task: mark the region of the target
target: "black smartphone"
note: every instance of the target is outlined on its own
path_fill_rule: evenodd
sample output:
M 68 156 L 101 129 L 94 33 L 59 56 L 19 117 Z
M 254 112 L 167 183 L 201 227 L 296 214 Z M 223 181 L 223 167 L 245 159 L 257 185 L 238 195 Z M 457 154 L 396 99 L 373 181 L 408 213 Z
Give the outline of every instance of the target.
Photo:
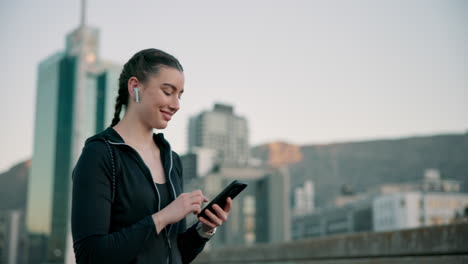
M 202 210 L 198 215 L 198 217 L 204 217 L 205 219 L 209 219 L 206 215 L 204 211 L 208 209 L 216 215 L 216 214 L 215 210 L 211 207 L 215 204 L 217 204 L 222 208 L 224 208 L 226 204 L 226 200 L 228 196 L 232 199 L 233 199 L 242 191 L 247 187 L 247 184 L 234 180 L 206 206 L 202 209 Z

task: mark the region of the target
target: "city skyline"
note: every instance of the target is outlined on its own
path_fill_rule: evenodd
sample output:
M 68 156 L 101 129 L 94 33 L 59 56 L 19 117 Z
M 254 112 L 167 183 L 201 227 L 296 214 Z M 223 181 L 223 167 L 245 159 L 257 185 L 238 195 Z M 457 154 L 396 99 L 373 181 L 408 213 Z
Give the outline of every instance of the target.
M 176 151 L 184 153 L 187 145 L 186 132 L 189 116 L 210 108 L 217 101 L 234 105 L 237 113 L 248 120 L 251 131 L 251 145 L 280 140 L 301 144 L 400 137 L 441 133 L 465 133 L 468 128 L 468 95 L 466 70 L 468 53 L 468 4 L 462 1 L 447 1 L 381 2 L 363 1 L 353 4 L 342 2 L 313 2 L 299 1 L 292 3 L 284 1 L 249 3 L 245 1 L 223 4 L 213 1 L 180 4 L 137 1 L 131 6 L 137 7 L 135 13 L 130 13 L 128 4 L 102 1 L 88 3 L 88 23 L 99 29 L 102 36 L 100 55 L 122 64 L 141 48 L 154 47 L 168 51 L 180 59 L 186 71 L 186 93 L 182 101 L 182 107 L 165 133 Z M 0 5 L 0 22 L 6 26 L 0 32 L 5 38 L 0 47 L 2 59 L 0 74 L 5 82 L 2 89 L 5 100 L 0 107 L 0 119 L 3 123 L 0 171 L 5 171 L 17 162 L 31 157 L 32 153 L 37 74 L 38 62 L 64 46 L 63 37 L 79 25 L 80 1 L 64 2 L 59 1 L 29 2 L 4 1 Z M 106 10 L 112 5 L 112 13 Z

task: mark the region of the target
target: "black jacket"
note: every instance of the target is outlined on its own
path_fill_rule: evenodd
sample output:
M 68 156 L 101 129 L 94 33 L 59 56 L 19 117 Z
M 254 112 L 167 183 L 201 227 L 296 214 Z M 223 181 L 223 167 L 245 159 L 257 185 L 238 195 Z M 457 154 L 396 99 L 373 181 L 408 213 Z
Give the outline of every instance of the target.
M 119 134 L 111 127 L 90 138 L 86 142 L 81 155 L 73 171 L 72 215 L 71 220 L 74 252 L 77 264 L 86 263 L 169 263 L 173 264 L 190 263 L 204 247 L 207 239 L 201 237 L 195 229 L 195 225 L 187 229 L 185 219 L 167 227 L 158 234 L 151 215 L 160 210 L 159 205 L 158 192 L 150 172 L 137 152 L 123 141 Z M 183 190 L 182 166 L 179 156 L 172 151 L 169 144 L 161 133 L 153 135 L 153 139 L 160 149 L 162 163 L 167 181 L 171 190 L 171 200 L 175 199 Z M 115 183 L 112 176 L 115 171 Z

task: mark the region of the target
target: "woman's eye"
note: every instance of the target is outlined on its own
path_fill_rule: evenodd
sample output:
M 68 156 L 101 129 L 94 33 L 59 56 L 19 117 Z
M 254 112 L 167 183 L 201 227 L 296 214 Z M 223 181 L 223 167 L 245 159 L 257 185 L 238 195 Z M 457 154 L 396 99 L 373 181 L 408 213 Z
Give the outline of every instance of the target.
M 165 95 L 170 96 L 172 94 L 168 92 L 166 92 L 168 91 L 163 91 Z

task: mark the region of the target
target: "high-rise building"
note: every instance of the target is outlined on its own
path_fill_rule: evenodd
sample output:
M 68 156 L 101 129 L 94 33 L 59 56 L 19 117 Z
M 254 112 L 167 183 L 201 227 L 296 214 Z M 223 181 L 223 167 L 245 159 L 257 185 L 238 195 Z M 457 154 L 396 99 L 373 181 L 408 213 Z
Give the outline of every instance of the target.
M 33 158 L 28 193 L 26 216 L 26 228 L 30 238 L 28 253 L 29 263 L 65 263 L 66 250 L 71 250 L 70 239 L 70 216 L 71 172 L 80 154 L 86 138 L 104 129 L 110 124 L 113 114 L 113 110 L 118 88 L 118 76 L 122 67 L 102 60 L 98 54 L 99 33 L 97 29 L 86 26 L 83 19 L 80 26 L 66 37 L 66 49 L 56 53 L 47 58 L 39 64 L 37 90 Z
M 247 120 L 243 117 L 234 114 L 233 106 L 216 103 L 212 111 L 204 111 L 197 115 L 190 118 L 189 123 L 188 140 L 189 152 L 193 152 L 198 147 L 216 150 L 219 164 L 225 167 L 243 167 L 247 165 L 249 158 L 248 125 Z

